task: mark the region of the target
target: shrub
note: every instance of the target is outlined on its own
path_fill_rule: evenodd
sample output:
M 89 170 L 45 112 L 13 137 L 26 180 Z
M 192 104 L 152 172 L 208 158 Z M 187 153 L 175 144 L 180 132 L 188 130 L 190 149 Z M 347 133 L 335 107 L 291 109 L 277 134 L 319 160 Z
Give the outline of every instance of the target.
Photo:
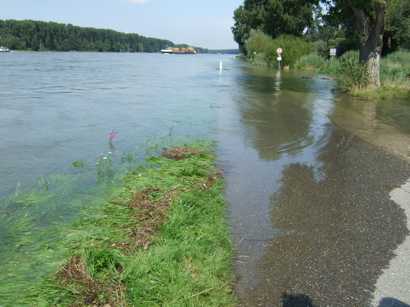
M 303 56 L 299 59 L 298 59 L 294 66 L 296 69 L 301 70 L 311 70 L 322 71 L 322 70 L 327 64 L 325 59 L 319 55 L 315 53 L 311 53 Z
M 340 65 L 338 70 L 339 80 L 343 89 L 348 90 L 361 89 L 367 86 L 369 81 L 368 70 L 365 64 L 360 63 L 359 58 L 358 52 L 354 51 L 349 51 L 339 58 L 339 65 Z
M 341 63 L 338 58 L 332 57 L 327 61 L 320 72 L 326 74 L 333 76 L 337 76 L 342 69 L 341 68 Z
M 390 84 L 394 83 L 397 85 L 410 85 L 410 52 L 399 51 L 389 55 L 382 60 L 381 65 L 381 78 L 383 83 L 390 83 Z
M 263 54 L 265 53 L 265 49 L 268 47 L 272 40 L 271 37 L 270 37 L 261 31 L 252 30 L 249 38 L 246 42 L 246 48 L 248 56 L 252 59 L 258 54 L 262 53 Z
M 318 41 L 313 42 L 314 49 L 318 55 L 319 55 L 325 58 L 329 56 L 329 46 L 325 41 L 321 40 L 316 40 Z
M 273 65 L 276 61 L 277 54 L 276 53 L 277 48 L 281 47 L 284 51 L 283 56 L 283 65 L 293 67 L 296 62 L 303 56 L 311 53 L 313 49 L 313 45 L 301 38 L 288 35 L 283 35 L 275 39 L 273 39 L 269 36 L 258 30 L 252 30 L 249 38 L 246 43 L 246 49 L 250 58 L 254 59 L 255 55 L 262 55 L 265 62 L 269 65 Z

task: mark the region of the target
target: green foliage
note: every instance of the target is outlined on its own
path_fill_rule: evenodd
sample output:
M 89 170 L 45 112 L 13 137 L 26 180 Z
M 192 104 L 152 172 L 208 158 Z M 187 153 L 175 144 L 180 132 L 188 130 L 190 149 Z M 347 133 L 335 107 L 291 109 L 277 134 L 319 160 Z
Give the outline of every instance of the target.
M 72 165 L 75 168 L 84 168 L 85 166 L 85 162 L 81 160 L 77 160 L 73 162 Z
M 157 52 L 166 47 L 174 45 L 170 41 L 146 37 L 135 34 L 122 33 L 110 30 L 78 27 L 68 24 L 63 24 L 52 22 L 46 22 L 27 20 L 22 21 L 12 20 L 0 20 L 0 44 L 15 50 L 27 50 L 40 51 L 44 50 L 63 51 L 91 51 L 132 52 Z
M 110 151 L 107 155 L 103 155 L 98 158 L 96 163 L 96 167 L 97 181 L 100 182 L 108 181 L 112 179 L 114 175 L 113 162 L 112 158 L 112 154 Z
M 234 37 L 243 51 L 246 42 L 250 36 L 251 30 L 260 30 L 273 38 L 277 37 L 284 34 L 288 34 L 296 36 L 302 36 L 305 29 L 313 24 L 313 15 L 312 13 L 313 5 L 318 3 L 318 0 L 262 0 L 245 0 L 243 4 L 235 11 L 234 16 L 235 23 L 232 29 Z
M 339 80 L 343 89 L 348 90 L 357 89 L 361 89 L 367 87 L 369 80 L 367 65 L 360 62 L 358 53 L 353 51 L 349 51 L 339 58 L 340 66 L 338 73 L 339 75 L 338 81 Z
M 339 59 L 335 58 L 326 59 L 316 53 L 312 53 L 302 57 L 296 62 L 295 67 L 298 70 L 311 71 L 336 77 L 341 71 L 341 63 Z
M 276 50 L 280 47 L 284 52 L 282 56 L 283 60 L 283 65 L 292 67 L 301 57 L 311 52 L 313 48 L 312 44 L 304 40 L 304 39 L 288 35 L 283 35 L 275 39 L 270 38 L 269 36 L 260 31 L 256 31 L 252 30 L 250 36 L 250 37 L 246 43 L 246 49 L 249 57 L 252 59 L 256 56 L 262 56 L 266 64 L 271 65 L 275 64 L 277 56 Z
M 0 264 L 0 302 L 1 306 L 32 306 L 31 289 L 45 277 L 55 271 L 57 266 L 63 258 L 68 246 L 64 240 L 73 237 L 72 233 L 68 235 L 68 226 L 84 207 L 89 209 L 101 206 L 105 199 L 111 192 L 111 188 L 103 186 L 84 188 L 84 179 L 80 173 L 76 175 L 52 175 L 42 179 L 43 182 L 47 182 L 47 190 L 41 183 L 29 191 L 19 190 L 16 194 L 0 200 L 0 241 L 2 245 L 0 252 L 1 259 Z
M 89 272 L 92 278 L 97 278 L 101 275 L 116 272 L 118 269 L 123 267 L 124 258 L 119 250 L 104 248 L 86 248 L 84 251 L 84 256 L 86 265 Z
M 386 11 L 385 22 L 385 42 L 386 48 L 392 50 L 396 50 L 400 47 L 410 49 L 410 1 L 404 0 L 389 0 Z
M 393 53 L 382 59 L 381 64 L 381 79 L 384 84 L 393 84 L 406 86 L 410 89 L 410 52 L 400 51 Z
M 129 290 L 127 294 L 130 301 L 141 306 L 233 306 L 233 300 L 230 291 L 230 245 L 224 219 L 224 208 L 220 182 L 209 191 L 205 193 L 199 189 L 194 188 L 183 194 L 173 205 L 167 222 L 162 229 L 156 244 L 147 252 L 139 252 L 130 262 L 124 277 Z
M 360 39 L 366 40 L 366 33 L 361 33 L 364 28 L 357 18 L 356 10 L 360 10 L 366 18 L 370 21 L 374 20 L 376 7 L 380 3 L 384 3 L 386 8 L 384 22 L 384 54 L 394 51 L 400 48 L 410 48 L 410 2 L 406 0 L 375 0 L 367 1 L 357 0 L 353 1 L 336 0 L 331 1 L 333 5 L 326 20 L 337 26 L 343 24 L 347 41 L 340 46 L 345 50 L 357 49 L 360 45 Z
M 365 90 L 367 79 L 367 68 L 358 62 L 358 52 L 351 51 L 339 58 L 333 58 L 328 61 L 316 54 L 310 54 L 301 58 L 296 64 L 295 67 L 300 70 L 312 70 L 335 77 L 339 81 L 342 88 L 351 92 L 359 96 L 371 97 L 376 99 L 409 97 L 410 93 L 410 52 L 404 51 L 399 51 L 391 54 L 381 59 L 381 74 L 382 88 L 376 91 L 374 90 L 369 91 Z
M 325 59 L 321 56 L 316 53 L 310 53 L 310 54 L 302 56 L 295 64 L 295 69 L 302 70 L 307 70 L 322 71 L 322 70 L 327 64 Z
M 122 306 L 127 304 L 131 306 L 234 306 L 234 301 L 231 288 L 231 246 L 228 229 L 225 220 L 225 207 L 222 178 L 214 177 L 214 183 L 205 188 L 204 183 L 208 182 L 209 176 L 216 174 L 215 158 L 208 143 L 189 145 L 201 152 L 179 161 L 156 156 L 150 159 L 146 166 L 137 168 L 124 177 L 121 186 L 114 187 L 109 193 L 109 198 L 77 200 L 78 195 L 72 191 L 68 194 L 71 202 L 80 202 L 82 207 L 81 215 L 74 223 L 63 225 L 56 223 L 49 232 L 43 231 L 34 236 L 31 217 L 38 215 L 21 212 L 21 216 L 3 215 L 0 207 L 1 216 L 10 217 L 10 227 L 0 230 L 0 236 L 5 234 L 11 244 L 5 246 L 8 254 L 0 254 L 6 262 L 13 257 L 10 267 L 1 265 L 0 288 L 0 303 L 6 305 L 57 306 L 84 305 L 89 298 L 103 305 L 115 296 L 125 304 L 111 304 L 111 306 Z M 129 205 L 136 192 L 153 189 L 151 197 L 158 200 L 168 197 L 170 191 L 175 191 L 164 223 L 154 235 L 149 250 L 115 248 L 115 243 L 133 244 L 135 237 L 131 236 L 132 230 L 139 226 L 135 218 L 136 211 Z M 75 279 L 63 285 L 55 275 L 73 256 L 79 256 L 85 265 L 84 273 L 72 271 L 86 283 L 78 283 Z M 13 239 L 16 235 L 41 243 L 33 247 Z M 91 295 L 83 297 L 87 287 L 91 287 Z M 49 193 L 54 189 L 53 180 L 49 180 L 51 184 Z M 41 210 L 42 206 L 29 207 Z M 51 202 L 56 202 L 54 194 Z M 70 204 L 68 210 L 74 210 Z

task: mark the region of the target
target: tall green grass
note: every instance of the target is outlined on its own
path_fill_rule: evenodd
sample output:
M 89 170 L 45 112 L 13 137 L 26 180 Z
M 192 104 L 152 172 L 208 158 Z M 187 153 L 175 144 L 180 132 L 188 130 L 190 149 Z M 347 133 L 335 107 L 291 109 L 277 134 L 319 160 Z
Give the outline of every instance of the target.
M 404 51 L 400 51 L 393 53 L 382 59 L 381 64 L 381 78 L 383 84 L 404 87 L 410 87 L 410 52 Z
M 65 306 L 95 304 L 104 304 L 116 301 L 118 306 L 231 306 L 234 302 L 231 287 L 231 245 L 228 228 L 225 219 L 225 204 L 223 194 L 223 179 L 214 175 L 218 172 L 215 166 L 215 157 L 209 144 L 199 143 L 192 146 L 200 153 L 179 161 L 156 156 L 149 159 L 147 165 L 137 168 L 124 177 L 121 184 L 109 193 L 110 198 L 98 206 L 91 206 L 82 210 L 81 217 L 74 224 L 61 228 L 56 225 L 56 233 L 60 241 L 51 248 L 58 256 L 45 253 L 47 249 L 37 251 L 38 256 L 50 257 L 49 277 L 40 282 L 26 284 L 24 294 L 21 290 L 15 299 L 0 298 L 0 305 L 10 306 L 14 304 L 37 306 Z M 146 250 L 142 248 L 123 249 L 118 247 L 119 243 L 129 246 L 133 245 L 135 240 L 130 232 L 137 227 L 135 213 L 129 206 L 136 192 L 145 190 L 153 191 L 150 195 L 153 201 L 161 199 L 171 191 L 175 191 L 165 222 L 154 235 L 151 246 Z M 63 284 L 56 274 L 74 256 L 78 257 L 84 265 L 84 270 L 96 289 L 97 296 L 91 299 L 84 296 L 84 284 L 74 281 Z M 212 185 L 206 185 L 212 176 Z
M 314 53 L 303 56 L 295 63 L 295 68 L 299 70 L 306 70 L 315 71 L 322 74 L 326 74 L 335 77 L 339 82 L 341 88 L 354 94 L 364 96 L 368 96 L 374 98 L 382 98 L 396 96 L 400 97 L 407 96 L 410 91 L 410 52 L 406 51 L 399 51 L 391 54 L 381 60 L 381 76 L 382 88 L 378 90 L 368 90 L 367 85 L 368 81 L 367 70 L 365 66 L 359 62 L 359 57 L 358 52 L 351 51 L 338 58 L 333 58 L 329 60 L 325 59 Z

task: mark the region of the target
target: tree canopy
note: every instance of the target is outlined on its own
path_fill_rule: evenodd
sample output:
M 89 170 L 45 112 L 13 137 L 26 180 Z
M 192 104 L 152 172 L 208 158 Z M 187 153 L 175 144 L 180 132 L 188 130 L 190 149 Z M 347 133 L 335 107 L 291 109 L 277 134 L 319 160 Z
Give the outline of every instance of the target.
M 386 11 L 385 32 L 384 39 L 386 50 L 395 50 L 401 47 L 405 48 L 410 49 L 410 1 L 396 0 L 389 0 Z
M 253 30 L 261 31 L 270 37 L 275 38 L 283 34 L 290 34 L 296 36 L 303 36 L 307 39 L 315 39 L 322 42 L 322 55 L 334 43 L 345 46 L 344 51 L 354 48 L 359 49 L 360 62 L 368 65 L 369 83 L 376 86 L 380 86 L 380 59 L 381 55 L 400 48 L 410 48 L 410 0 L 309 0 L 305 1 L 297 0 L 246 0 L 234 13 L 235 26 L 232 28 L 234 36 L 242 51 L 246 53 L 246 43 Z
M 63 24 L 52 22 L 46 22 L 27 20 L 22 21 L 12 20 L 0 20 L 0 44 L 15 50 L 28 50 L 39 51 L 43 50 L 64 51 L 109 51 L 118 52 L 122 51 L 133 52 L 157 52 L 166 47 L 175 45 L 171 41 L 147 37 L 136 34 L 123 33 L 110 30 L 80 27 L 69 24 Z
M 249 37 L 251 30 L 260 30 L 274 38 L 284 34 L 288 34 L 298 36 L 302 36 L 305 30 L 313 25 L 313 18 L 312 11 L 315 4 L 318 4 L 319 0 L 245 0 L 243 4 L 234 13 L 234 18 L 235 22 L 233 29 L 234 38 L 242 50 L 246 41 Z

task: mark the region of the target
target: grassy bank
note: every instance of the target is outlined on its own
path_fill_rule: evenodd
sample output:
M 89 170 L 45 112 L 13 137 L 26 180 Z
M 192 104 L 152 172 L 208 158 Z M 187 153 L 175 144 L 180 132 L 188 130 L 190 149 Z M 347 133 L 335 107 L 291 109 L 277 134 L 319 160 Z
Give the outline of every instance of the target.
M 123 183 L 112 192 L 109 201 L 98 207 L 93 206 L 83 211 L 80 218 L 71 226 L 64 229 L 64 238 L 59 244 L 64 253 L 47 279 L 27 290 L 24 302 L 29 305 L 94 306 L 210 306 L 228 306 L 234 303 L 231 287 L 231 248 L 228 229 L 225 220 L 225 207 L 223 195 L 223 178 L 215 166 L 215 158 L 209 145 L 205 144 L 197 144 L 189 147 L 181 147 L 166 151 L 160 156 L 150 158 L 147 165 L 134 170 L 123 178 Z
M 382 86 L 377 89 L 367 87 L 367 77 L 366 69 L 363 65 L 359 63 L 359 57 L 357 52 L 349 52 L 339 58 L 328 60 L 314 53 L 301 57 L 295 65 L 295 68 L 301 71 L 313 71 L 321 74 L 325 74 L 333 77 L 338 81 L 340 88 L 354 95 L 375 100 L 381 100 L 395 98 L 410 98 L 410 52 L 404 51 L 399 51 L 382 58 L 381 63 L 381 70 L 380 74 Z

